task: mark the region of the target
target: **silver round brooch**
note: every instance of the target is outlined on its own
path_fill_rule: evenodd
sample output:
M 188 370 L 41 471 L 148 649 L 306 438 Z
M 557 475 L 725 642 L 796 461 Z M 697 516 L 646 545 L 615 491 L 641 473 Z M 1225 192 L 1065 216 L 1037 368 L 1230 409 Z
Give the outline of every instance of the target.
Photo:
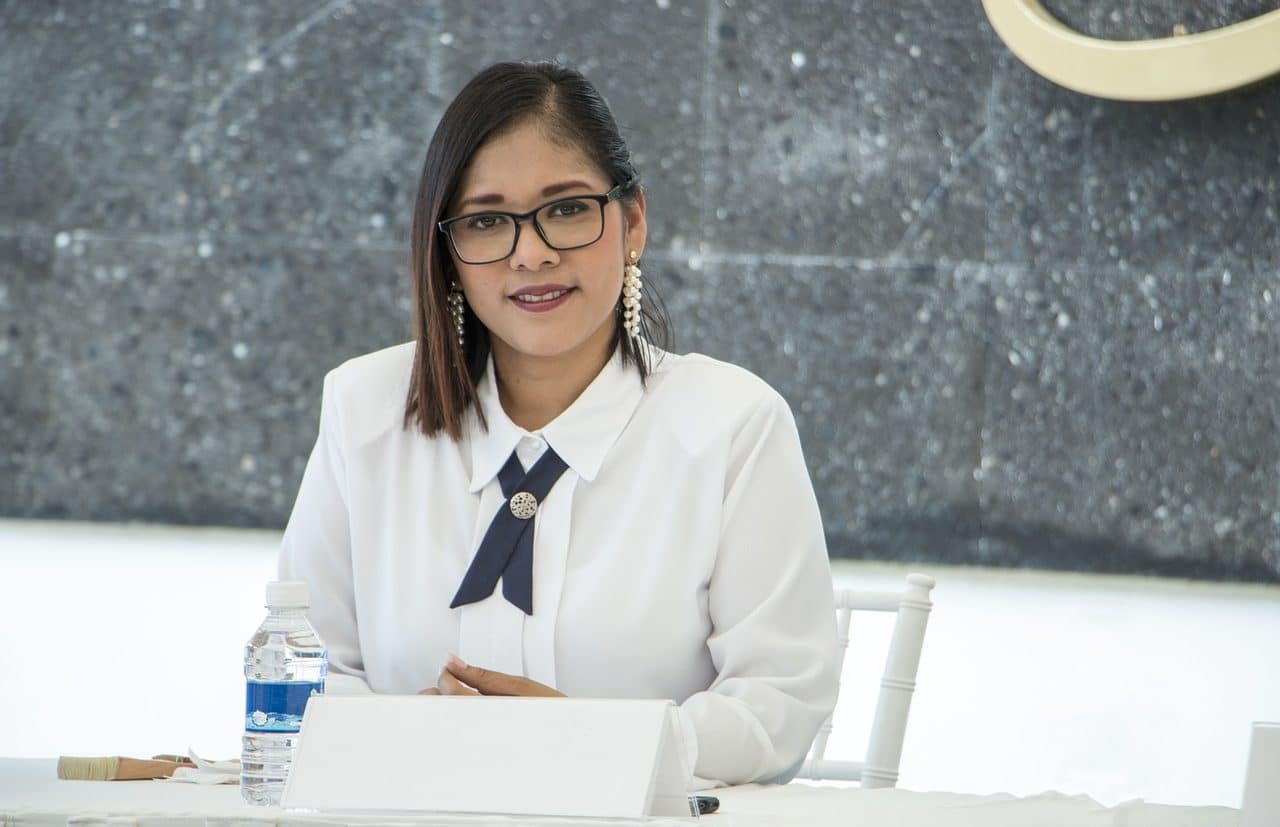
M 509 507 L 513 515 L 518 518 L 523 520 L 531 518 L 537 513 L 538 503 L 534 496 L 527 492 L 517 492 L 511 499 L 509 503 Z

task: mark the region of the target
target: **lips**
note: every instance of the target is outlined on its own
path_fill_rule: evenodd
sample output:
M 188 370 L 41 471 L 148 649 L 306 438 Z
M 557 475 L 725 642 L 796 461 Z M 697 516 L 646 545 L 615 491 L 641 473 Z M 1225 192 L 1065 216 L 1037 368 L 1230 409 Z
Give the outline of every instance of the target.
M 574 288 L 558 284 L 546 284 L 524 287 L 507 297 L 520 308 L 532 312 L 543 312 L 559 306 L 572 294 Z

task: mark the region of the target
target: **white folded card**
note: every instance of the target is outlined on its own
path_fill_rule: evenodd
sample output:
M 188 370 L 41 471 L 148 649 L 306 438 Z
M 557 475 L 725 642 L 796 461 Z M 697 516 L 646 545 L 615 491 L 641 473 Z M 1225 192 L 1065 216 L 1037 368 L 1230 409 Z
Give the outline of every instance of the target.
M 1274 827 L 1280 823 L 1280 743 L 1280 722 L 1253 722 L 1249 755 L 1246 771 L 1246 779 L 1241 810 L 1240 827 Z
M 649 700 L 366 695 L 358 696 L 319 695 L 309 699 L 302 724 L 300 742 L 282 802 L 283 807 L 356 813 L 431 812 L 614 818 L 644 818 L 650 816 L 697 816 L 688 799 L 684 748 L 671 701 Z

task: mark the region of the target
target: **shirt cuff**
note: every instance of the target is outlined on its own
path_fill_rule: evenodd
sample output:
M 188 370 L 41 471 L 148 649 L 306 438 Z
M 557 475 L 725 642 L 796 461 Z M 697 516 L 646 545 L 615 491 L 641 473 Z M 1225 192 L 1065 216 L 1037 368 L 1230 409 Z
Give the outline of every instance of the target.
M 691 715 L 681 706 L 676 706 L 677 717 L 686 763 L 686 784 L 688 792 L 703 790 L 723 785 L 719 782 L 698 777 L 694 774 L 698 758 L 699 750 L 697 731 Z

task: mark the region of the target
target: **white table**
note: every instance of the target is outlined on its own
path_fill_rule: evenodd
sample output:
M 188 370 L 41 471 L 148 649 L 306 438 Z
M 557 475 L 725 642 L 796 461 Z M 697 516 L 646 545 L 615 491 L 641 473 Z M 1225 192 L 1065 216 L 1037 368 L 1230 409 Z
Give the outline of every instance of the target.
M 721 799 L 720 812 L 701 821 L 711 827 L 800 827 L 913 827 L 918 824 L 933 827 L 1132 827 L 1236 827 L 1240 812 L 1227 807 L 1190 807 L 1131 802 L 1107 809 L 1086 797 L 1047 793 L 1023 799 L 1008 795 L 983 795 L 809 786 L 794 784 L 778 787 L 750 785 L 711 791 Z M 343 823 L 378 824 L 378 819 L 345 819 L 299 815 L 276 808 L 253 807 L 242 802 L 237 786 L 201 786 L 168 782 L 77 782 L 57 780 L 55 759 L 0 759 L 0 825 L 142 825 L 156 827 L 197 824 L 307 825 L 311 827 Z M 548 824 L 585 826 L 589 822 L 578 820 L 445 816 L 414 819 L 419 824 Z

